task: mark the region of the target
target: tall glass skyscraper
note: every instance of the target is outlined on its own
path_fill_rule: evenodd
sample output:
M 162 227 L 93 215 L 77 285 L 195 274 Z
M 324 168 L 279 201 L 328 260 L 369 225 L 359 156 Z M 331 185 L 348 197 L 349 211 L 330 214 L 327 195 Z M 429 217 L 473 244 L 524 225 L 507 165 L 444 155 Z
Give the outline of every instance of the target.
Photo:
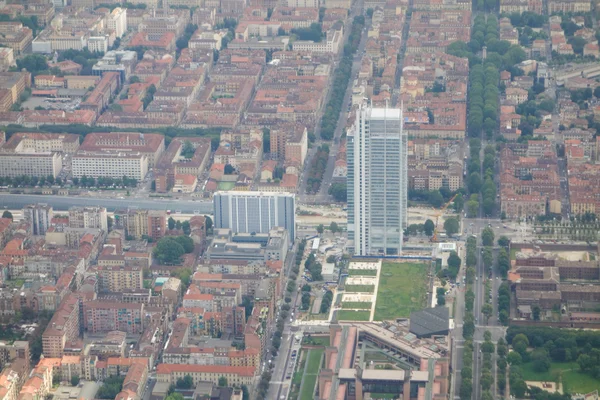
M 348 221 L 348 232 L 349 246 L 354 255 L 369 256 L 395 256 L 401 253 L 403 241 L 403 232 L 407 224 L 407 138 L 403 131 L 403 122 L 402 109 L 372 108 L 365 104 L 359 108 L 354 128 L 348 132 L 347 155 L 348 164 L 347 181 Z

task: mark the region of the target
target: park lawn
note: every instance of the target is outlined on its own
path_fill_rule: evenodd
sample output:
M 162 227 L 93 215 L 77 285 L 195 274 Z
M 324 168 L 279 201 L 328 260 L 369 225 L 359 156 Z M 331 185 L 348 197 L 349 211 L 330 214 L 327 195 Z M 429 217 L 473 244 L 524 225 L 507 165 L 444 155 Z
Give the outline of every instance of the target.
M 363 311 L 343 310 L 337 310 L 336 313 L 336 317 L 338 321 L 369 321 L 370 317 L 370 311 Z
M 235 187 L 235 182 L 221 181 L 219 182 L 218 183 L 218 189 L 226 191 L 231 190 Z
M 347 302 L 342 302 L 341 307 L 344 309 L 365 309 L 370 310 L 372 306 L 372 302 L 353 302 L 349 301 Z
M 318 375 L 320 369 L 322 357 L 324 350 L 322 349 L 313 349 L 309 350 L 306 364 L 304 372 L 304 376 L 299 398 L 301 400 L 312 400 Z
M 527 381 L 546 381 L 557 382 L 561 376 L 562 378 L 563 390 L 572 393 L 588 393 L 596 390 L 600 390 L 600 382 L 587 374 L 580 372 L 579 366 L 577 362 L 567 362 L 563 363 L 553 362 L 549 371 L 541 373 L 534 371 L 532 362 L 528 362 L 521 366 L 523 378 Z
M 383 263 L 379 279 L 379 284 L 376 302 L 374 320 L 378 321 L 395 319 L 401 317 L 409 317 L 412 311 L 423 309 L 427 306 L 427 293 L 428 279 L 427 275 L 429 268 L 428 264 L 420 263 Z
M 600 389 L 600 381 L 587 374 L 582 373 L 577 369 L 569 371 L 563 371 L 562 377 L 562 381 L 564 389 L 570 393 L 589 393 Z
M 373 276 L 373 277 L 377 275 L 377 270 L 373 269 L 349 269 L 348 271 L 348 275 L 351 276 Z
M 345 291 L 355 293 L 355 292 L 360 293 L 373 293 L 375 289 L 375 285 L 345 285 L 344 288 Z

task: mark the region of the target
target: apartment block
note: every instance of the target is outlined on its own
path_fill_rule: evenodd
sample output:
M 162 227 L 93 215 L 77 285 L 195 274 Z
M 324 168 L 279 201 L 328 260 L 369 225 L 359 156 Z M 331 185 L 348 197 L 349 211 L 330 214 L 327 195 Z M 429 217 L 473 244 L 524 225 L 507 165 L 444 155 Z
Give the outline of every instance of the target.
M 101 229 L 106 232 L 108 231 L 107 214 L 106 208 L 102 207 L 71 207 L 69 210 L 69 226 L 72 228 L 90 228 Z
M 0 44 L 13 50 L 15 56 L 20 56 L 31 51 L 33 38 L 32 30 L 24 26 L 19 22 L 0 22 L 0 31 L 2 34 L 0 37 Z
M 62 159 L 58 153 L 38 153 L 34 154 L 28 153 L 0 153 L 0 175 L 7 177 L 15 177 L 24 175 L 33 176 L 50 176 L 57 177 L 62 169 Z
M 50 226 L 50 222 L 53 216 L 53 208 L 45 204 L 34 204 L 23 207 L 23 216 L 25 220 L 29 226 L 29 230 L 32 235 L 44 235 Z
M 65 344 L 70 341 L 76 340 L 80 335 L 80 309 L 81 305 L 80 300 L 75 294 L 68 294 L 61 303 L 58 309 L 54 314 L 42 336 L 43 354 L 47 357 L 62 357 Z
M 143 288 L 143 268 L 136 266 L 117 265 L 119 266 L 97 266 L 96 269 L 99 280 L 99 290 L 111 292 L 120 292 L 127 290 L 139 289 Z
M 130 153 L 134 152 L 145 155 L 147 158 L 149 167 L 153 168 L 156 162 L 165 150 L 164 136 L 156 133 L 145 134 L 141 133 L 125 132 L 102 132 L 100 133 L 91 133 L 86 136 L 80 148 L 83 151 L 91 152 L 100 151 L 122 151 Z
M 94 111 L 99 116 L 105 108 L 109 105 L 113 96 L 121 86 L 120 76 L 118 72 L 109 72 L 104 73 L 100 81 L 93 91 L 88 95 L 87 99 L 80 104 L 80 109 Z
M 166 212 L 157 210 L 138 210 L 131 209 L 127 210 L 117 210 L 115 213 L 115 227 L 124 228 L 127 235 L 140 239 L 145 236 L 151 237 L 152 239 L 156 241 L 163 237 L 166 229 Z
M 84 329 L 91 333 L 98 333 L 109 332 L 117 330 L 133 334 L 143 332 L 144 314 L 144 304 L 138 304 L 95 300 L 86 302 L 83 305 Z
M 0 147 L 0 152 L 59 152 L 71 154 L 75 153 L 79 147 L 79 135 L 71 134 L 59 134 L 31 133 L 19 132 L 12 135 L 9 140 Z
M 106 18 L 107 28 L 110 30 L 114 31 L 116 37 L 121 38 L 127 31 L 127 8 L 116 7 Z
M 305 126 L 301 125 L 286 125 L 279 127 L 275 127 L 271 130 L 270 137 L 270 148 L 271 154 L 283 160 L 287 163 L 298 163 L 299 165 L 303 165 L 305 160 L 308 148 L 307 130 Z
M 157 381 L 169 384 L 174 384 L 177 380 L 182 378 L 187 375 L 191 376 L 195 385 L 203 381 L 208 381 L 217 384 L 220 377 L 225 377 L 229 385 L 247 385 L 252 384 L 257 368 L 253 367 L 240 367 L 216 365 L 196 365 L 174 364 L 159 364 L 156 371 L 157 375 Z
M 139 181 L 144 179 L 148 171 L 149 163 L 146 155 L 138 153 L 130 153 L 115 151 L 111 152 L 107 151 L 91 152 L 80 151 L 72 157 L 72 176 L 79 178 L 83 176 L 94 177 L 104 177 L 121 178 L 125 176 Z

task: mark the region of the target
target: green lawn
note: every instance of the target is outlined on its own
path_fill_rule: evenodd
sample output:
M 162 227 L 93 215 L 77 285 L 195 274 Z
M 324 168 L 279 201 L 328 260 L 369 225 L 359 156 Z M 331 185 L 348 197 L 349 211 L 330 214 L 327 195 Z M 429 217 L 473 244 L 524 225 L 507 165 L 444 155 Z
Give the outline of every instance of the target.
M 573 362 L 561 363 L 553 362 L 549 371 L 541 373 L 534 371 L 532 362 L 528 362 L 521 366 L 523 378 L 527 381 L 544 381 L 557 382 L 562 377 L 563 390 L 572 393 L 588 393 L 596 390 L 600 390 L 600 381 L 595 379 L 591 376 L 580 372 L 577 362 Z
M 511 260 L 515 260 L 516 258 L 517 249 L 511 249 L 510 252 L 510 258 Z
M 369 321 L 370 315 L 370 311 L 363 311 L 343 310 L 337 310 L 336 313 L 336 317 L 338 321 Z
M 373 276 L 373 277 L 377 275 L 377 270 L 373 269 L 349 269 L 348 271 L 348 275 L 351 276 Z
M 427 306 L 427 285 L 428 281 L 427 274 L 429 266 L 423 263 L 383 263 L 380 275 L 379 282 L 374 319 L 379 321 L 395 319 L 401 317 L 409 317 L 412 311 L 423 309 Z
M 307 361 L 304 372 L 304 376 L 299 398 L 301 400 L 312 400 L 318 375 L 320 369 L 322 357 L 324 350 L 322 349 L 311 349 L 308 353 Z
M 320 368 L 321 364 L 321 357 L 324 351 L 323 349 L 309 349 L 308 357 L 305 369 L 305 374 L 317 374 Z
M 365 309 L 370 310 L 372 306 L 372 302 L 352 302 L 348 301 L 350 302 L 342 302 L 341 307 L 344 309 Z
M 373 293 L 375 289 L 375 285 L 345 285 L 343 289 L 347 292 L 352 292 Z
M 302 344 L 310 345 L 323 346 L 329 346 L 330 344 L 330 340 L 329 336 L 316 336 L 308 335 L 303 338 Z
M 218 183 L 218 190 L 222 190 L 226 191 L 231 190 L 235 187 L 235 182 L 221 181 L 219 182 Z

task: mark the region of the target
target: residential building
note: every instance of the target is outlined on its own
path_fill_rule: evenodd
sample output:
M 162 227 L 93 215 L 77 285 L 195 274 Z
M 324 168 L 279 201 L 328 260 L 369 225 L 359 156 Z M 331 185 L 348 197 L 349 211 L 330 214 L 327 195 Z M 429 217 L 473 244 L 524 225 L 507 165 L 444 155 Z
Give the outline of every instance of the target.
M 83 176 L 92 177 L 104 177 L 121 178 L 125 176 L 139 181 L 143 180 L 147 173 L 149 165 L 148 158 L 145 154 L 121 152 L 117 151 L 113 152 L 104 151 L 89 153 L 84 151 L 80 151 L 72 157 L 72 176 L 79 178 Z
M 116 7 L 106 18 L 107 28 L 110 30 L 114 31 L 116 37 L 121 38 L 127 31 L 127 8 Z
M 27 222 L 29 226 L 29 230 L 32 235 L 45 235 L 46 231 L 50 226 L 50 222 L 52 218 L 53 214 L 53 207 L 45 204 L 34 204 L 23 207 L 23 217 Z
M 13 50 L 15 56 L 21 56 L 31 51 L 33 38 L 32 30 L 24 26 L 19 22 L 10 22 L 0 22 L 0 31 L 2 35 L 0 37 L 0 44 Z
M 282 227 L 289 231 L 289 238 L 293 241 L 295 237 L 295 195 L 286 193 L 265 193 L 248 191 L 244 192 L 229 191 L 215 193 L 213 200 L 215 229 L 225 228 L 230 229 L 235 233 L 267 233 L 274 227 Z
M 106 232 L 108 231 L 107 214 L 106 208 L 102 207 L 91 207 L 71 207 L 69 210 L 69 226 L 72 228 L 90 228 L 101 229 Z
M 217 384 L 220 378 L 223 377 L 227 379 L 228 384 L 237 386 L 244 385 L 252 385 L 257 368 L 253 367 L 240 367 L 217 365 L 196 365 L 174 364 L 158 364 L 156 372 L 158 382 L 164 382 L 168 384 L 175 384 L 178 379 L 182 379 L 187 375 L 191 376 L 195 385 L 203 381 L 208 381 Z
M 408 188 L 407 169 L 407 138 L 403 131 L 403 118 L 401 109 L 373 108 L 361 105 L 357 111 L 355 123 L 348 135 L 348 237 L 350 246 L 354 254 L 363 256 L 376 255 L 397 256 L 402 252 L 403 232 L 407 222 L 407 192 Z
M 153 133 L 148 134 L 129 132 L 101 132 L 87 134 L 79 149 L 86 152 L 109 151 L 132 153 L 137 153 L 147 156 L 148 167 L 153 168 L 156 162 L 165 150 L 165 143 L 163 134 Z
M 61 357 L 66 343 L 77 339 L 80 335 L 80 309 L 81 305 L 80 300 L 76 295 L 69 293 L 62 301 L 58 309 L 54 314 L 42 336 L 43 354 L 47 357 Z
M 128 266 L 123 264 L 114 266 L 97 266 L 96 270 L 99 280 L 99 290 L 111 292 L 122 292 L 125 290 L 139 289 L 143 288 L 143 268 L 136 266 Z
M 84 302 L 83 307 L 84 329 L 91 333 L 104 333 L 117 330 L 132 334 L 138 334 L 143 332 L 144 320 L 144 304 L 139 304 L 95 300 Z
M 157 210 L 144 210 L 131 209 L 127 210 L 117 210 L 115 213 L 115 227 L 121 228 L 125 230 L 126 235 L 132 236 L 137 239 L 141 239 L 145 236 L 151 237 L 155 242 L 164 236 L 166 228 L 166 212 Z

